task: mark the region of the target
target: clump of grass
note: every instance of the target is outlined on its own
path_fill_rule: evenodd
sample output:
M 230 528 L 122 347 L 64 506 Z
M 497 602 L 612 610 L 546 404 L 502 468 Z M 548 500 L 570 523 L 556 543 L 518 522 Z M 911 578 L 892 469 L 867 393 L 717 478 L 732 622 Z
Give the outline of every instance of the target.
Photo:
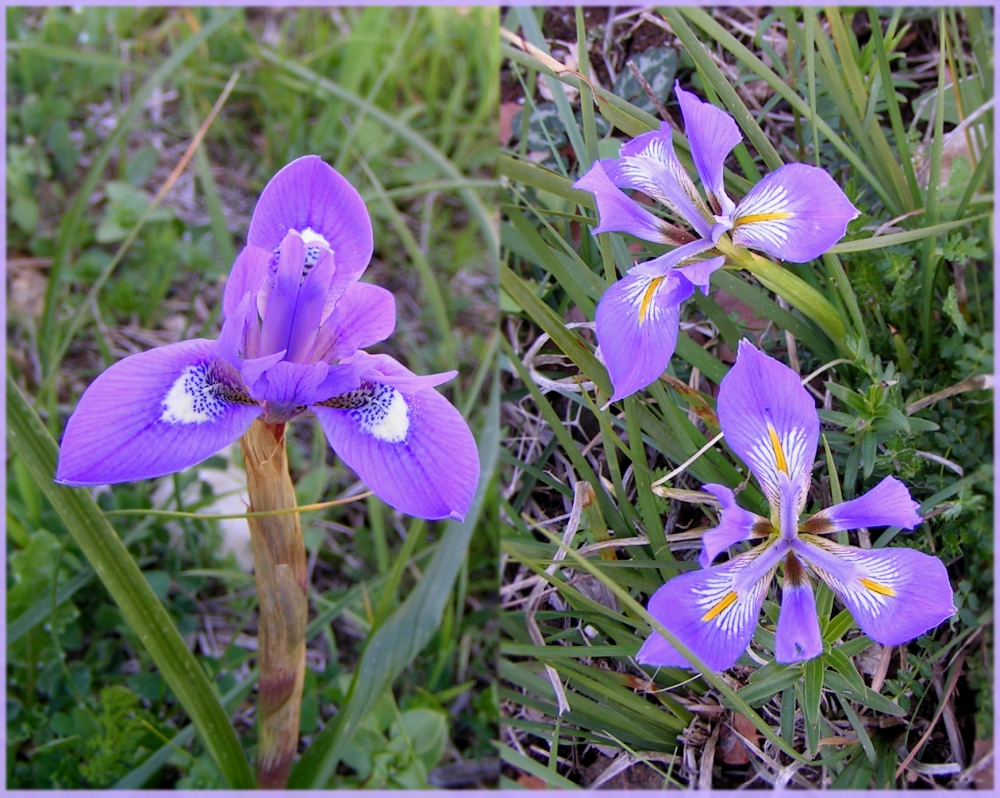
M 9 9 L 8 136 L 8 372 L 57 439 L 79 396 L 95 375 L 127 354 L 191 336 L 217 337 L 224 279 L 242 245 L 256 197 L 273 172 L 301 154 L 318 153 L 359 188 L 374 218 L 376 253 L 365 277 L 399 296 L 397 333 L 382 349 L 420 373 L 459 369 L 448 396 L 487 439 L 495 424 L 489 409 L 496 315 L 492 204 L 497 57 L 495 9 L 197 9 Z M 324 767 L 304 767 L 292 779 L 309 786 L 425 786 L 444 765 L 459 766 L 458 783 L 488 781 L 490 773 L 470 766 L 489 760 L 495 720 L 489 611 L 495 578 L 494 513 L 484 501 L 481 531 L 414 521 L 371 499 L 305 516 L 313 606 L 302 718 L 303 746 L 328 754 Z M 19 453 L 8 467 L 9 607 L 8 694 L 8 785 L 13 788 L 222 787 L 232 778 L 201 743 L 158 668 L 108 595 Z M 228 490 L 215 476 L 240 469 L 226 453 L 163 484 L 120 485 L 98 495 L 98 502 L 220 694 L 246 757 L 252 757 L 256 736 L 253 713 L 242 702 L 254 685 L 255 600 L 251 577 L 220 551 L 220 523 L 184 514 L 207 511 Z M 290 437 L 290 461 L 300 504 L 356 495 L 363 486 L 333 455 L 316 424 L 299 423 Z M 425 572 L 440 579 L 420 593 L 437 612 L 411 624 L 405 645 L 381 649 L 385 670 L 361 676 L 371 696 L 352 686 L 370 640 L 395 617 L 409 617 L 403 602 L 423 585 Z M 185 171 L 173 172 L 229 83 L 232 87 Z M 365 728 L 340 730 L 333 718 L 353 712 Z M 170 509 L 176 517 L 119 512 Z
M 506 452 L 501 630 L 504 777 L 526 785 L 742 787 L 759 781 L 773 786 L 887 788 L 913 783 L 967 787 L 986 762 L 972 742 L 992 735 L 992 571 L 982 563 L 992 561 L 992 279 L 989 223 L 992 201 L 991 14 L 980 8 L 851 13 L 788 7 L 777 9 L 512 9 L 503 21 L 502 119 L 511 120 L 500 165 L 509 189 L 502 230 Z M 641 605 L 665 580 L 696 566 L 701 533 L 717 523 L 696 493 L 703 482 L 746 484 L 717 435 L 713 397 L 744 336 L 804 375 L 818 403 L 826 442 L 809 505 L 817 508 L 860 494 L 890 473 L 907 482 L 925 519 L 911 536 L 861 531 L 850 542 L 866 547 L 909 545 L 942 557 L 956 592 L 957 616 L 905 646 L 884 650 L 859 633 L 825 588 L 817 593 L 828 654 L 799 666 L 773 663 L 774 595 L 748 653 L 725 675 L 639 667 L 633 658 L 650 627 Z M 747 139 L 727 164 L 727 183 L 736 197 L 783 161 L 817 164 L 833 175 L 862 214 L 830 253 L 809 264 L 782 264 L 788 275 L 823 293 L 835 310 L 839 335 L 756 278 L 730 271 L 713 274 L 712 293 L 682 306 L 679 346 L 664 377 L 645 391 L 605 409 L 611 383 L 594 350 L 593 311 L 607 284 L 659 251 L 620 234 L 589 236 L 595 222 L 592 196 L 571 187 L 597 157 L 615 157 L 622 141 L 680 117 L 669 90 L 674 80 L 732 112 Z

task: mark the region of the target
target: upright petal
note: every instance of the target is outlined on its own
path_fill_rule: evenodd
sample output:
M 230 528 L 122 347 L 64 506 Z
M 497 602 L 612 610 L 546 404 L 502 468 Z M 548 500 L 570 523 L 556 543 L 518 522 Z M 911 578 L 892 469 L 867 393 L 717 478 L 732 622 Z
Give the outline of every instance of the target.
M 269 296 L 261 330 L 260 356 L 267 356 L 281 350 L 287 350 L 295 316 L 295 312 L 304 265 L 304 251 L 301 237 L 291 232 L 281 242 L 274 287 Z
M 711 229 L 711 213 L 685 170 L 674 154 L 671 127 L 666 123 L 661 123 L 661 129 L 641 135 L 622 146 L 620 159 L 601 162 L 609 178 L 617 187 L 637 190 L 669 207 L 674 213 L 693 227 L 702 238 L 707 238 Z
M 268 276 L 268 268 L 272 253 L 259 247 L 247 246 L 241 251 L 234 264 L 226 283 L 223 298 L 223 314 L 227 318 L 233 314 L 242 299 L 247 293 L 256 294 L 263 286 Z
M 283 167 L 266 185 L 259 199 L 250 224 L 247 243 L 272 252 L 292 229 L 302 234 L 308 230 L 325 241 L 334 254 L 337 274 L 341 276 L 348 274 L 355 279 L 365 270 L 372 256 L 373 242 L 371 220 L 361 196 L 341 175 L 314 154 L 300 158 Z
M 67 485 L 98 485 L 158 477 L 195 465 L 239 438 L 263 409 L 247 397 L 237 371 L 216 356 L 215 341 L 196 339 L 162 347 L 128 357 L 110 367 L 89 386 L 69 420 L 61 444 L 56 481 Z
M 415 375 L 387 357 L 379 365 L 364 372 L 359 390 L 313 407 L 323 429 L 335 451 L 381 499 L 402 512 L 427 519 L 464 518 L 471 504 L 479 476 L 479 458 L 474 438 L 461 414 L 437 391 L 420 383 Z
M 918 511 L 919 504 L 912 499 L 907 488 L 896 478 L 888 476 L 870 491 L 855 499 L 828 507 L 807 520 L 804 525 L 806 531 L 815 534 L 824 534 L 867 527 L 897 526 L 910 530 L 923 521 Z
M 780 663 L 787 664 L 811 659 L 823 653 L 823 645 L 812 586 L 804 569 L 794 554 L 790 552 L 786 558 L 782 599 L 776 631 L 775 660 Z
M 679 84 L 675 82 L 675 93 L 679 102 L 685 126 L 685 133 L 690 142 L 692 158 L 707 194 L 718 202 L 723 216 L 729 216 L 733 209 L 733 203 L 725 193 L 723 177 L 725 160 L 734 147 L 743 139 L 734 119 L 726 112 L 709 103 L 701 101 L 693 94 L 682 89 Z
M 643 240 L 666 244 L 678 244 L 678 229 L 656 216 L 628 197 L 610 181 L 603 166 L 614 162 L 604 161 L 596 161 L 586 175 L 575 182 L 573 187 L 593 193 L 597 204 L 599 219 L 599 224 L 591 230 L 592 234 L 611 232 L 627 233 Z
M 316 264 L 304 278 L 298 292 L 288 344 L 287 359 L 294 362 L 307 362 L 306 357 L 312 350 L 320 328 L 322 317 L 327 301 L 334 270 L 333 256 L 324 251 Z
M 788 164 L 766 176 L 751 189 L 736 208 L 733 219 L 732 241 L 736 244 L 758 249 L 775 257 L 794 262 L 806 262 L 824 253 L 840 240 L 846 232 L 847 224 L 860 214 L 835 182 L 823 169 L 802 164 Z
M 728 445 L 752 470 L 773 507 L 778 507 L 780 495 L 778 473 L 782 470 L 800 489 L 798 511 L 804 507 L 819 433 L 819 419 L 813 400 L 802 386 L 798 375 L 788 367 L 769 357 L 745 340 L 740 340 L 737 362 L 721 382 L 717 405 L 718 417 Z
M 313 349 L 309 356 L 310 361 L 322 360 L 333 362 L 352 356 L 358 350 L 386 339 L 394 330 L 396 313 L 394 296 L 391 292 L 378 286 L 357 282 L 347 287 L 321 328 Z
M 702 489 L 714 495 L 720 502 L 722 510 L 719 526 L 705 532 L 702 539 L 704 547 L 698 560 L 703 568 L 709 568 L 717 555 L 732 545 L 758 535 L 765 536 L 765 532 L 770 530 L 770 522 L 740 507 L 736 502 L 732 490 L 722 485 L 714 484 L 704 484 Z
M 912 549 L 900 548 L 866 550 L 838 544 L 821 537 L 803 535 L 791 544 L 818 576 L 824 580 L 845 604 L 864 633 L 882 645 L 897 645 L 913 639 L 939 624 L 956 612 L 953 602 L 953 594 L 945 567 L 939 559 Z
M 752 638 L 762 603 L 778 563 L 788 549 L 787 541 L 779 540 L 736 556 L 720 566 L 680 574 L 670 580 L 653 595 L 648 604 L 649 613 L 676 636 L 714 671 L 726 670 L 733 665 L 746 648 Z M 665 638 L 653 631 L 636 656 L 639 663 L 660 666 L 693 667 Z

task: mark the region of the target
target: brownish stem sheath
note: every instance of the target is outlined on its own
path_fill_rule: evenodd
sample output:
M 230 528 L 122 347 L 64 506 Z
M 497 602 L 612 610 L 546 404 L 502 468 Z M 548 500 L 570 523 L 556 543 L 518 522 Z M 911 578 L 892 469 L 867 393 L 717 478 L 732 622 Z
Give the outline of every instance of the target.
M 299 735 L 301 695 L 303 687 L 307 617 L 308 613 L 306 559 L 299 514 L 293 513 L 268 517 L 249 518 L 254 558 L 259 610 L 258 653 L 259 679 L 258 700 L 259 748 L 257 767 L 258 786 L 263 789 L 281 789 L 285 786 L 297 747 Z M 251 512 L 296 508 L 296 499 L 288 468 L 283 424 L 270 425 L 257 420 L 253 423 L 241 440 L 247 476 Z

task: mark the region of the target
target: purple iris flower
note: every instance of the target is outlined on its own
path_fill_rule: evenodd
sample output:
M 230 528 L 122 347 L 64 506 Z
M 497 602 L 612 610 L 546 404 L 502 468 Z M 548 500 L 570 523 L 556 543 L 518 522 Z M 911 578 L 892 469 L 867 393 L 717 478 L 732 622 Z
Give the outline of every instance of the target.
M 706 532 L 700 562 L 704 569 L 677 575 L 651 597 L 648 611 L 715 671 L 729 669 L 746 649 L 752 637 L 767 590 L 782 560 L 784 581 L 776 633 L 775 659 L 782 664 L 810 659 L 822 653 L 823 647 L 809 572 L 823 580 L 844 603 L 863 632 L 881 645 L 896 645 L 913 639 L 956 613 L 946 569 L 939 559 L 909 548 L 867 550 L 839 544 L 822 536 L 859 527 L 898 526 L 911 530 L 922 520 L 904 484 L 888 476 L 869 492 L 800 521 L 807 497 L 819 433 L 819 419 L 813 402 L 795 372 L 741 340 L 737 361 L 720 385 L 717 408 L 722 430 L 731 449 L 748 464 L 771 505 L 770 520 L 739 508 L 730 488 L 712 484 L 703 486 L 722 503 L 719 526 Z M 637 653 L 638 662 L 658 666 L 693 667 L 665 638 L 654 632 Z M 715 567 L 710 562 L 730 545 L 749 539 L 765 539 L 762 544 Z
M 70 485 L 96 485 L 163 476 L 197 464 L 239 438 L 256 418 L 273 425 L 312 410 L 334 449 L 378 497 L 403 512 L 426 519 L 463 518 L 470 506 L 480 470 L 475 440 L 460 413 L 433 388 L 457 375 L 457 371 L 418 377 L 390 357 L 362 351 L 392 334 L 395 324 L 395 301 L 387 289 L 358 281 L 373 255 L 372 224 L 360 194 L 338 173 L 316 156 L 305 156 L 283 167 L 265 187 L 251 220 L 247 245 L 235 262 L 222 298 L 225 321 L 219 340 L 192 339 L 127 357 L 104 372 L 83 394 L 63 436 L 56 481 Z
M 776 258 L 805 263 L 826 251 L 844 235 L 848 222 L 860 215 L 828 173 L 818 168 L 793 162 L 762 178 L 737 205 L 726 195 L 723 179 L 724 161 L 742 137 L 732 116 L 675 85 L 693 160 L 709 202 L 705 202 L 674 153 L 670 125 L 662 122 L 660 130 L 646 133 L 623 145 L 619 158 L 598 160 L 573 186 L 594 193 L 601 222 L 591 233 L 624 232 L 647 241 L 677 246 L 675 250 L 634 267 L 603 294 L 596 311 L 596 333 L 614 388 L 613 400 L 624 398 L 654 382 L 665 369 L 676 347 L 680 304 L 697 288 L 707 294 L 710 274 L 724 265 L 725 255 L 705 258 L 728 233 L 733 244 L 756 249 Z M 665 206 L 677 218 L 687 223 L 698 236 L 653 214 L 650 210 L 627 197 L 620 189 L 637 190 Z

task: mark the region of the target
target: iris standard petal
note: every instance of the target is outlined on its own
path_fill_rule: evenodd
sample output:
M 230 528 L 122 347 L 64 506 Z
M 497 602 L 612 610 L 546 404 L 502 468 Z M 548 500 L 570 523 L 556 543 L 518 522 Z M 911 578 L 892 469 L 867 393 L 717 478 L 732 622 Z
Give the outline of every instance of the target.
M 648 612 L 704 661 L 710 670 L 719 671 L 730 668 L 745 650 L 753 635 L 762 603 L 779 560 L 788 549 L 787 541 L 779 540 L 736 556 L 720 566 L 681 574 L 671 579 L 651 597 Z M 654 631 L 646 641 L 636 656 L 638 662 L 649 665 L 688 668 L 693 667 L 667 640 Z
M 304 263 L 304 250 L 301 238 L 291 232 L 282 239 L 273 288 L 268 298 L 261 331 L 260 356 L 270 355 L 280 350 L 287 350 L 293 325 Z
M 711 229 L 711 213 L 685 170 L 674 154 L 671 129 L 667 123 L 661 123 L 660 130 L 643 134 L 623 145 L 618 159 L 602 161 L 605 172 L 612 183 L 617 187 L 637 190 L 667 206 L 679 217 L 692 226 L 702 238 L 707 238 Z
M 89 386 L 69 420 L 61 445 L 55 481 L 70 485 L 101 485 L 163 476 L 197 464 L 239 438 L 263 409 L 246 396 L 238 372 L 217 356 L 214 341 L 195 339 L 132 355 L 110 367 Z
M 811 659 L 822 653 L 823 645 L 813 589 L 805 570 L 793 553 L 789 552 L 786 558 L 782 597 L 776 632 L 775 649 L 776 662 L 787 664 Z
M 360 388 L 349 396 L 337 397 L 313 408 L 333 449 L 379 498 L 402 512 L 429 520 L 449 518 L 462 520 L 470 507 L 479 477 L 479 459 L 475 441 L 463 417 L 442 395 L 432 388 L 420 387 L 411 390 L 406 370 L 396 364 L 405 374 L 395 371 L 395 376 L 402 378 L 393 386 L 394 375 L 369 370 L 363 375 Z
M 729 216 L 733 209 L 733 203 L 725 193 L 723 178 L 724 163 L 730 152 L 742 139 L 738 126 L 732 116 L 708 102 L 701 101 L 693 94 L 682 89 L 679 83 L 675 83 L 675 94 L 679 102 L 685 126 L 685 134 L 690 142 L 692 158 L 707 194 L 716 200 L 723 216 Z
M 317 337 L 328 296 L 334 269 L 333 257 L 328 253 L 324 252 L 302 281 L 296 302 L 288 344 L 287 360 L 300 363 L 308 362 L 307 357 L 312 350 Z
M 735 244 L 758 249 L 774 257 L 793 262 L 806 262 L 826 252 L 844 236 L 848 223 L 860 214 L 835 182 L 823 169 L 802 164 L 788 164 L 767 175 L 751 189 L 738 205 L 733 216 L 732 240 Z
M 611 232 L 627 233 L 643 240 L 666 244 L 678 244 L 676 228 L 653 214 L 628 197 L 610 181 L 603 167 L 609 161 L 596 161 L 586 175 L 576 181 L 572 187 L 593 192 L 598 209 L 599 225 L 591 229 L 592 234 Z
M 786 473 L 792 482 L 801 486 L 798 507 L 799 512 L 804 506 L 819 434 L 819 419 L 814 403 L 795 372 L 761 352 L 746 340 L 740 340 L 737 361 L 720 385 L 717 407 L 718 417 L 728 445 L 751 469 L 773 507 L 779 506 L 779 471 Z
M 804 534 L 791 544 L 818 576 L 826 582 L 847 607 L 863 632 L 881 645 L 898 645 L 913 639 L 938 625 L 956 612 L 952 590 L 945 567 L 939 559 L 912 549 L 899 548 L 868 550 L 838 544 L 824 538 Z
M 232 315 L 246 293 L 256 294 L 263 286 L 268 276 L 268 268 L 272 253 L 266 250 L 256 247 L 248 246 L 243 249 L 238 256 L 233 266 L 225 286 L 223 298 L 223 314 L 227 318 Z
M 350 275 L 353 280 L 359 277 L 371 260 L 373 245 L 372 227 L 369 215 L 360 194 L 338 173 L 315 155 L 308 155 L 294 161 L 279 170 L 265 187 L 255 208 L 248 233 L 247 243 L 273 252 L 292 229 L 302 234 L 307 230 L 325 240 L 334 254 L 337 276 Z
M 708 568 L 717 555 L 736 543 L 749 539 L 754 536 L 755 529 L 760 530 L 770 529 L 770 522 L 740 507 L 736 502 L 734 492 L 727 487 L 717 484 L 704 484 L 702 489 L 712 494 L 719 500 L 722 510 L 718 526 L 705 532 L 702 538 L 703 546 L 699 561 L 703 568 Z
M 378 286 L 358 282 L 349 285 L 320 329 L 313 350 L 308 357 L 310 361 L 323 360 L 332 362 L 350 357 L 358 350 L 386 339 L 394 330 L 396 314 L 394 297 L 391 292 Z
M 859 497 L 824 509 L 807 520 L 804 525 L 805 531 L 815 534 L 824 534 L 867 527 L 897 526 L 910 530 L 923 521 L 918 511 L 919 504 L 913 501 L 907 488 L 896 478 L 887 476 L 876 487 Z

